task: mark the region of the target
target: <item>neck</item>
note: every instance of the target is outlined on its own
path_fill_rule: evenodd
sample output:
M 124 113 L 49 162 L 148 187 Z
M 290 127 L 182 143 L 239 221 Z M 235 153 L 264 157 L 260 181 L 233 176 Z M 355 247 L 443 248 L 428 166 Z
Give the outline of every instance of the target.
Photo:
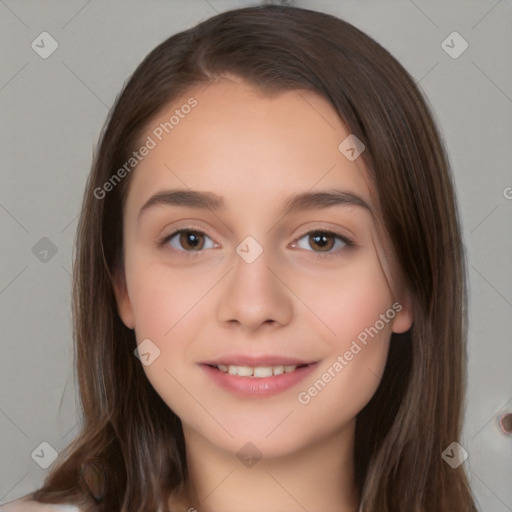
M 339 512 L 355 512 L 358 508 L 358 495 L 354 480 L 353 453 L 355 420 L 334 434 L 293 453 L 273 458 L 247 458 L 244 465 L 235 454 L 224 451 L 195 432 L 184 429 L 187 449 L 187 461 L 189 477 L 185 491 L 170 501 L 170 510 L 178 512 L 219 512 L 260 512 L 264 510 L 270 512 L 318 512 L 328 510 Z

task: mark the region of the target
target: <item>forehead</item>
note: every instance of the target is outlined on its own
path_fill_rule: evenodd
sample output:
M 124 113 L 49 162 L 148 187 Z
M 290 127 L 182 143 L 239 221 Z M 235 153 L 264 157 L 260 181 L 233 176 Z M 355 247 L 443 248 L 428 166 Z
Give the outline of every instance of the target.
M 228 205 L 262 207 L 274 201 L 282 201 L 284 197 L 316 188 L 341 188 L 364 197 L 367 202 L 371 203 L 364 165 L 361 157 L 352 162 L 340 152 L 339 146 L 350 133 L 328 101 L 314 92 L 305 90 L 290 90 L 268 96 L 242 79 L 220 79 L 217 83 L 194 88 L 164 108 L 147 126 L 141 140 L 141 145 L 151 139 L 152 148 L 137 166 L 132 177 L 127 200 L 127 209 L 139 208 L 149 196 L 161 190 L 175 188 L 213 191 L 227 198 Z

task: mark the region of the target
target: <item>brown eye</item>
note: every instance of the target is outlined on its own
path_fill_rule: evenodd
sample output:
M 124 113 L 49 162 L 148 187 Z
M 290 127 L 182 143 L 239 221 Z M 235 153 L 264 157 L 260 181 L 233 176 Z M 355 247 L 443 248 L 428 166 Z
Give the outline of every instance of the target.
M 198 230 L 182 229 L 183 230 L 178 230 L 165 237 L 160 241 L 160 245 L 168 245 L 177 251 L 186 253 L 197 252 L 214 247 L 214 242 L 204 233 Z
M 327 256 L 334 255 L 341 252 L 346 249 L 355 245 L 353 241 L 342 235 L 326 230 L 315 230 L 305 234 L 295 242 L 295 246 L 317 254 L 319 256 Z
M 334 245 L 335 240 L 335 236 L 331 233 L 319 232 L 315 232 L 314 234 L 309 234 L 310 238 L 310 245 L 313 249 L 318 248 L 319 251 L 324 252 L 331 250 Z
M 204 235 L 201 233 L 193 231 L 180 231 L 179 241 L 181 245 L 184 249 L 191 250 L 199 250 L 203 248 L 204 244 Z

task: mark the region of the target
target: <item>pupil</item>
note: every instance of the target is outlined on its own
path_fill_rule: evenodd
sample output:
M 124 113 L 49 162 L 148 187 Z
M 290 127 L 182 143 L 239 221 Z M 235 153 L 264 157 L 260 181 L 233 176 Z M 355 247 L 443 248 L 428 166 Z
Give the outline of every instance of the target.
M 200 241 L 198 236 L 192 232 L 181 233 L 185 240 L 183 245 L 192 248 L 196 248 L 200 245 Z
M 330 245 L 329 240 L 330 235 L 322 234 L 317 234 L 313 236 L 314 243 L 323 249 L 326 250 L 330 249 Z

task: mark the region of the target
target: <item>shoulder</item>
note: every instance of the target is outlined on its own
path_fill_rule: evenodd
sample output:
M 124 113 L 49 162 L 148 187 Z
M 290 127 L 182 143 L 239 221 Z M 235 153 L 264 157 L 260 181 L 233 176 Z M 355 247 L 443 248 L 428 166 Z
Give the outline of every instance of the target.
M 31 500 L 29 496 L 26 496 L 4 504 L 0 504 L 0 512 L 80 512 L 80 508 L 74 505 L 58 504 L 46 504 Z

